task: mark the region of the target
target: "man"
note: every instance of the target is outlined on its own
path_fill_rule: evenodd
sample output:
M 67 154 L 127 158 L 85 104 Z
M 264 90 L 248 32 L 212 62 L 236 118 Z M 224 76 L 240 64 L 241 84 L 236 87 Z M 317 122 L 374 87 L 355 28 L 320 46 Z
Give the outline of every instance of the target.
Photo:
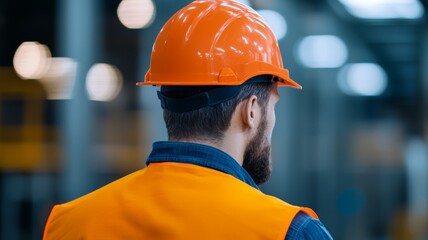
M 177 12 L 165 25 L 159 34 L 153 48 L 150 68 L 142 85 L 154 85 L 161 86 L 158 96 L 164 109 L 164 117 L 170 141 L 154 143 L 145 168 L 116 181 L 94 192 L 68 203 L 55 206 L 46 226 L 44 239 L 332 239 L 312 210 L 290 205 L 274 197 L 263 194 L 256 186 L 268 180 L 271 169 L 270 155 L 271 137 L 275 123 L 274 107 L 279 98 L 277 87 L 282 86 L 301 87 L 289 78 L 287 69 L 283 69 L 281 54 L 275 37 L 264 21 L 254 10 L 231 0 L 202 0 L 194 2 Z

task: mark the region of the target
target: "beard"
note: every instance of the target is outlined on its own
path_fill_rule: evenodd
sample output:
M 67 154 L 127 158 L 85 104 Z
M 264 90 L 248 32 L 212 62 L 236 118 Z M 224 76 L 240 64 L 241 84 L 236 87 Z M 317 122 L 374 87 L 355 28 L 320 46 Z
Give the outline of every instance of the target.
M 271 164 L 271 146 L 268 139 L 265 134 L 267 126 L 267 122 L 266 117 L 264 117 L 257 130 L 256 136 L 252 139 L 250 141 L 246 148 L 244 154 L 243 167 L 249 174 L 257 185 L 264 183 L 270 178 L 271 173 L 272 169 Z

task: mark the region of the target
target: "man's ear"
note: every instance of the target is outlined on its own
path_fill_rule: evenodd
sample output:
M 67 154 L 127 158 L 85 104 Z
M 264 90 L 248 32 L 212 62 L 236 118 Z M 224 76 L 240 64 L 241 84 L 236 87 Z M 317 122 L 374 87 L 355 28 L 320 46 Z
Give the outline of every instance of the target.
M 243 101 L 242 112 L 242 116 L 243 124 L 244 128 L 248 128 L 252 129 L 256 128 L 257 118 L 261 117 L 259 115 L 260 111 L 257 100 L 257 96 L 253 95 L 247 99 Z

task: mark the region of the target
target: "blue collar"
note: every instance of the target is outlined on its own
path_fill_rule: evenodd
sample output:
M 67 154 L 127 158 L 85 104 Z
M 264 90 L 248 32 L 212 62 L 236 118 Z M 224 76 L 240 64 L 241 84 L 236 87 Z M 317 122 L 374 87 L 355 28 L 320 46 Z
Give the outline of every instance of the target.
M 151 163 L 168 162 L 185 163 L 192 164 L 217 170 L 231 175 L 253 187 L 259 189 L 251 177 L 244 168 L 237 163 L 230 155 L 216 148 L 210 146 L 193 143 L 183 142 L 162 141 L 153 143 L 152 151 L 148 157 L 147 162 L 147 166 Z

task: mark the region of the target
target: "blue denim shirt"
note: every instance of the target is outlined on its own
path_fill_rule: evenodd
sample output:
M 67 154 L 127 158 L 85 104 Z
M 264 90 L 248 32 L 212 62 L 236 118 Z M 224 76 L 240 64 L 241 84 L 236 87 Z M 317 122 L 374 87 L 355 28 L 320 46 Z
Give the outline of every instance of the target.
M 192 164 L 217 170 L 231 175 L 253 187 L 259 189 L 251 177 L 244 168 L 237 163 L 230 155 L 216 148 L 205 145 L 183 142 L 175 142 L 169 141 L 167 142 L 154 142 L 152 151 L 148 157 L 147 164 L 148 165 L 155 162 L 171 162 Z M 315 240 L 332 239 L 332 237 L 322 224 L 322 223 L 303 212 L 299 212 L 293 220 L 285 237 L 286 240 Z

